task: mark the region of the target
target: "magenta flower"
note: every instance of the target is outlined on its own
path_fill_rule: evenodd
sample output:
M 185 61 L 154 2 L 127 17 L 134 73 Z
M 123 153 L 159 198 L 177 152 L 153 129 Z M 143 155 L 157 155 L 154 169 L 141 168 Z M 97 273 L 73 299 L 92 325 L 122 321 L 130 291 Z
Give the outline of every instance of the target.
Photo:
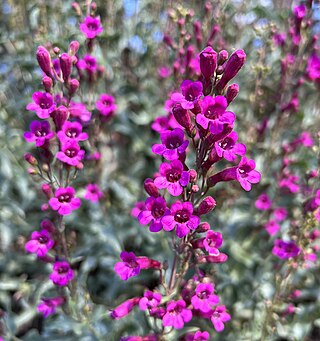
M 272 204 L 272 202 L 269 196 L 265 193 L 262 193 L 258 198 L 255 203 L 255 207 L 258 209 L 263 211 L 268 210 L 271 208 Z
M 49 93 L 45 92 L 34 92 L 32 96 L 33 102 L 28 104 L 26 107 L 26 109 L 31 111 L 35 111 L 38 117 L 42 119 L 49 118 L 51 113 L 55 110 L 56 106 L 51 95 Z
M 207 313 L 212 310 L 212 306 L 216 305 L 219 303 L 219 299 L 217 295 L 213 294 L 214 290 L 214 286 L 210 283 L 199 283 L 196 288 L 195 295 L 191 297 L 191 302 L 194 308 L 201 311 L 202 312 Z
M 280 225 L 275 221 L 273 220 L 271 220 L 267 222 L 264 226 L 265 229 L 269 234 L 271 236 L 275 235 L 280 229 Z
M 188 309 L 186 309 L 186 304 L 184 300 L 180 300 L 176 301 L 170 301 L 167 306 L 165 315 L 163 317 L 163 326 L 167 327 L 170 326 L 174 327 L 175 329 L 179 329 L 183 328 L 185 323 L 189 322 L 192 318 L 192 311 Z
M 202 92 L 203 88 L 202 83 L 198 81 L 197 82 L 193 82 L 189 80 L 184 80 L 181 85 L 181 90 L 182 94 L 178 93 L 173 93 L 171 97 L 172 100 L 176 102 L 181 103 L 181 106 L 185 109 L 193 109 L 198 102 L 200 98 L 203 94 Z
M 300 187 L 297 183 L 299 181 L 299 177 L 295 175 L 289 173 L 285 173 L 283 178 L 280 180 L 279 185 L 280 188 L 286 188 L 292 193 L 296 193 L 299 191 Z
M 224 323 L 230 320 L 231 318 L 230 313 L 229 315 L 226 311 L 226 307 L 224 306 L 217 306 L 212 314 L 211 319 L 212 322 L 214 327 L 217 332 L 220 332 L 224 330 Z
M 36 231 L 32 233 L 31 238 L 25 245 L 25 249 L 30 253 L 36 253 L 38 257 L 44 257 L 47 253 L 52 248 L 54 244 L 54 240 L 52 239 L 50 233 L 46 230 L 44 229 L 40 231 L 41 232 Z
M 308 62 L 306 71 L 307 75 L 307 76 L 310 80 L 319 82 L 320 78 L 320 57 L 315 54 L 314 53 L 311 57 L 310 55 Z
M 145 310 L 158 307 L 160 305 L 162 297 L 161 294 L 152 292 L 153 291 L 147 291 L 144 293 L 144 297 L 141 298 L 139 302 L 139 306 L 141 310 Z
M 30 125 L 30 133 L 29 131 L 24 133 L 24 137 L 27 142 L 35 142 L 36 147 L 38 147 L 43 146 L 46 142 L 54 137 L 54 133 L 50 130 L 50 126 L 49 122 L 45 121 L 39 122 L 41 121 L 32 121 Z
M 188 171 L 184 171 L 183 164 L 178 160 L 174 160 L 170 163 L 161 163 L 159 170 L 161 176 L 155 178 L 154 183 L 158 189 L 167 189 L 169 193 L 173 196 L 179 196 L 183 191 L 183 187 L 187 186 L 190 180 L 190 176 Z
M 244 190 L 249 191 L 251 190 L 251 184 L 255 184 L 260 182 L 261 176 L 261 175 L 258 171 L 254 170 L 256 166 L 256 165 L 253 159 L 249 160 L 248 161 L 246 157 L 243 157 L 240 162 L 237 168 L 236 173 L 237 180 L 238 180 L 241 186 Z
M 55 313 L 57 307 L 61 306 L 62 305 L 65 303 L 65 298 L 60 296 L 56 297 L 50 298 L 42 298 L 42 303 L 39 304 L 37 308 L 38 310 L 45 318 Z
M 161 116 L 156 118 L 151 125 L 151 128 L 155 131 L 159 133 L 161 133 L 164 131 L 168 130 L 170 127 L 169 117 L 168 115 L 166 116 Z
M 58 137 L 61 142 L 64 143 L 68 142 L 72 140 L 73 141 L 79 142 L 80 141 L 84 141 L 88 139 L 88 134 L 84 132 L 82 132 L 82 125 L 78 122 L 73 122 L 67 121 L 62 125 L 62 129 L 57 134 Z
M 84 21 L 80 24 L 80 29 L 83 34 L 89 39 L 92 39 L 99 35 L 103 32 L 103 27 L 100 22 L 100 18 L 99 17 L 95 17 L 87 16 Z
M 83 103 L 80 103 L 71 101 L 68 109 L 71 117 L 79 119 L 83 122 L 87 122 L 90 121 L 91 117 L 91 113 L 88 111 Z
M 152 152 L 156 154 L 161 155 L 168 160 L 174 160 L 179 158 L 179 154 L 183 154 L 188 146 L 189 142 L 190 141 L 184 140 L 184 132 L 180 128 L 176 128 L 172 131 L 168 130 L 161 133 L 160 132 L 161 144 L 156 144 L 152 146 Z
M 115 112 L 117 110 L 117 106 L 116 106 L 114 97 L 108 94 L 101 94 L 100 98 L 99 99 L 96 103 L 96 108 L 99 110 L 100 114 L 108 118 L 112 116 Z
M 203 240 L 203 245 L 205 249 L 209 254 L 210 255 L 214 256 L 218 256 L 220 253 L 221 252 L 217 249 L 222 246 L 223 240 L 222 234 L 218 232 L 215 232 L 211 230 L 208 230 L 206 236 Z
M 210 336 L 208 332 L 206 331 L 200 332 L 202 331 L 197 331 L 194 335 L 191 341 L 208 341 Z
M 196 229 L 200 223 L 200 217 L 193 215 L 193 206 L 191 202 L 183 202 L 177 201 L 172 205 L 170 214 L 163 217 L 162 219 L 163 229 L 166 231 L 172 231 L 176 226 L 176 235 L 181 238 L 188 234 L 192 230 Z
M 283 207 L 279 207 L 274 210 L 273 214 L 276 220 L 280 222 L 284 220 L 285 218 L 286 220 L 287 214 L 287 210 Z
M 203 98 L 201 105 L 202 109 L 202 113 L 198 114 L 196 117 L 196 122 L 203 128 L 208 130 L 208 126 L 212 134 L 217 134 L 222 132 L 225 124 L 233 124 L 236 117 L 234 113 L 226 111 L 228 104 L 226 98 L 223 96 L 217 96 L 214 98 L 210 96 L 207 96 Z M 240 146 L 241 151 L 244 150 Z M 235 138 L 235 136 L 232 137 Z
M 294 7 L 293 11 L 294 17 L 295 15 L 296 20 L 301 21 L 306 15 L 307 10 L 305 5 L 301 4 L 303 5 L 301 5 Z
M 137 201 L 131 211 L 131 215 L 136 218 L 138 217 L 141 211 L 145 209 L 145 202 L 141 201 L 138 202 Z
M 59 188 L 55 191 L 55 197 L 54 197 L 49 200 L 49 204 L 53 210 L 57 211 L 61 215 L 66 215 L 71 214 L 73 210 L 77 210 L 80 206 L 82 201 L 78 198 L 74 197 L 75 192 L 74 188 L 70 187 L 62 188 L 63 187 Z
M 86 187 L 86 193 L 85 191 L 84 197 L 85 199 L 90 201 L 95 202 L 99 201 L 104 195 L 97 184 L 88 184 Z
M 61 151 L 57 152 L 56 157 L 58 159 L 62 162 L 63 162 L 71 166 L 77 166 L 83 158 L 85 153 L 85 151 L 80 149 L 80 147 L 76 141 L 72 140 L 71 140 L 61 145 Z
M 274 246 L 272 250 L 272 253 L 276 256 L 282 259 L 285 259 L 298 256 L 300 254 L 301 250 L 293 241 L 286 242 L 282 240 L 278 239 L 274 241 Z
M 273 38 L 273 41 L 276 46 L 284 46 L 286 41 L 286 34 L 284 33 L 276 33 L 278 34 L 274 34 L 272 38 Z
M 111 317 L 112 318 L 117 320 L 122 318 L 127 315 L 132 311 L 134 307 L 138 305 L 140 300 L 140 297 L 134 297 L 134 298 L 127 300 L 118 306 L 113 310 L 112 311 L 110 315 Z
M 166 215 L 170 214 L 170 212 L 167 206 L 165 199 L 161 197 L 156 198 L 152 197 L 148 197 L 145 203 L 145 208 L 139 213 L 138 218 L 139 222 L 143 225 L 147 225 L 151 223 L 150 227 L 150 231 L 153 232 L 157 232 L 161 231 L 163 226 L 161 220 L 162 217 Z
M 79 69 L 83 69 L 86 70 L 89 75 L 90 75 L 96 72 L 97 70 L 97 63 L 96 58 L 90 55 L 86 55 L 82 58 L 84 59 L 79 59 L 76 65 Z
M 49 278 L 52 280 L 55 285 L 62 286 L 66 286 L 74 277 L 74 273 L 69 264 L 67 261 L 59 261 L 54 263 L 53 267 L 53 271 L 50 276 Z
M 121 252 L 120 257 L 121 258 L 123 262 L 119 262 L 115 264 L 114 268 L 115 272 L 119 275 L 122 280 L 127 280 L 131 277 L 137 276 L 140 272 L 140 266 L 138 262 L 137 263 L 137 258 L 133 252 L 128 252 L 125 251 Z
M 237 157 L 237 155 L 241 155 L 241 156 L 245 155 L 246 151 L 246 147 L 244 144 L 235 142 L 238 140 L 238 136 L 236 132 L 232 132 L 226 137 L 220 141 L 215 143 L 215 148 L 217 153 L 219 157 L 223 157 L 227 160 L 230 161 L 234 161 Z
M 163 66 L 158 68 L 158 74 L 160 78 L 164 78 L 164 79 L 168 78 L 171 74 L 172 73 L 170 68 L 166 67 L 167 66 Z

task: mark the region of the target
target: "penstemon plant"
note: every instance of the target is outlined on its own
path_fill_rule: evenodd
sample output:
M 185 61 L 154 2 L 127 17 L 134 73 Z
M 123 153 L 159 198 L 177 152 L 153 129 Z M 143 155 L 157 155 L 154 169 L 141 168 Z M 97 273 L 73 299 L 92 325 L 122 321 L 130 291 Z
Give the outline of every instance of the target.
M 255 168 L 255 161 L 245 158 L 246 148 L 244 144 L 237 142 L 238 136 L 234 129 L 236 115 L 227 109 L 229 103 L 233 101 L 239 90 L 238 84 L 226 85 L 234 78 L 245 63 L 246 56 L 243 50 L 237 50 L 228 59 L 224 57 L 225 51 L 218 54 L 210 45 L 200 53 L 200 67 L 202 75 L 199 81 L 184 80 L 181 85 L 181 92 L 172 93 L 172 114 L 179 126 L 171 130 L 165 130 L 160 133 L 161 142 L 152 146 L 153 153 L 161 156 L 165 161 L 160 164 L 159 172 L 144 181 L 144 188 L 149 196 L 140 208 L 140 212 L 134 211 L 141 225 L 148 225 L 151 233 L 166 234 L 173 254 L 172 266 L 144 256 L 138 256 L 134 253 L 123 251 L 120 256 L 122 261 L 117 263 L 114 269 L 121 279 L 125 280 L 138 275 L 143 270 L 151 269 L 159 273 L 158 284 L 153 290 L 146 288 L 143 297 L 132 297 L 112 310 L 111 317 L 117 319 L 125 317 L 136 306 L 147 313 L 153 322 L 151 334 L 143 337 L 133 336 L 123 337 L 122 340 L 164 340 L 168 339 L 195 340 L 209 340 L 209 332 L 200 330 L 193 324 L 200 319 L 209 320 L 217 332 L 223 332 L 225 323 L 232 318 L 215 292 L 215 283 L 213 278 L 207 275 L 208 265 L 227 262 L 228 256 L 220 251 L 223 241 L 222 233 L 211 229 L 209 223 L 203 221 L 205 216 L 214 210 L 217 201 L 211 196 L 206 196 L 210 189 L 222 182 L 236 180 L 244 190 L 249 191 L 252 185 L 260 181 L 260 174 Z M 238 165 L 225 168 L 229 161 Z M 188 322 L 188 329 L 183 328 Z

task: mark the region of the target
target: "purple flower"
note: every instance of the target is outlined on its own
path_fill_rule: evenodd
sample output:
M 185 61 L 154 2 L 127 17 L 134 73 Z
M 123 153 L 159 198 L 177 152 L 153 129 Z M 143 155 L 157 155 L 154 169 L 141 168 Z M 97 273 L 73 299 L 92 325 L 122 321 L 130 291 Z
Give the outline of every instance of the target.
M 306 6 L 302 4 L 303 5 L 301 5 L 294 7 L 293 11 L 294 17 L 295 15 L 296 20 L 301 21 L 305 16 L 307 11 Z
M 39 304 L 37 308 L 38 310 L 45 318 L 55 313 L 57 307 L 65 303 L 65 298 L 60 296 L 56 297 L 50 298 L 42 298 L 42 303 Z
M 86 193 L 85 191 L 84 197 L 85 199 L 90 201 L 95 202 L 99 201 L 104 195 L 97 184 L 88 184 L 86 187 Z
M 145 202 L 141 201 L 140 202 L 136 202 L 134 206 L 131 211 L 131 215 L 136 218 L 138 217 L 141 211 L 145 209 Z
M 80 24 L 80 29 L 88 39 L 92 39 L 99 35 L 103 32 L 103 26 L 101 26 L 100 19 L 99 17 L 95 17 L 87 16 L 84 21 Z
M 280 188 L 286 188 L 292 193 L 297 193 L 299 190 L 300 189 L 299 184 L 296 183 L 299 181 L 299 177 L 295 175 L 289 173 L 285 173 L 283 178 L 280 180 L 279 185 Z
M 213 294 L 214 290 L 214 286 L 210 283 L 199 283 L 196 288 L 195 295 L 191 298 L 191 302 L 194 308 L 199 310 L 202 312 L 207 313 L 212 310 L 212 306 L 216 305 L 219 303 L 219 299 L 217 295 Z
M 54 197 L 49 200 L 49 204 L 53 210 L 57 211 L 61 215 L 66 215 L 71 214 L 73 210 L 75 210 L 79 208 L 81 204 L 81 200 L 79 198 L 75 198 L 74 196 L 75 192 L 74 188 L 70 187 L 62 188 L 63 187 L 59 188 L 55 191 L 55 197 Z
M 244 144 L 235 142 L 238 140 L 238 136 L 236 132 L 232 132 L 226 137 L 220 141 L 215 143 L 215 148 L 217 153 L 219 157 L 223 157 L 227 160 L 230 161 L 234 161 L 237 157 L 237 155 L 241 155 L 241 156 L 245 155 L 246 151 L 246 147 Z
M 134 307 L 138 305 L 140 300 L 140 297 L 134 297 L 134 298 L 127 300 L 118 306 L 112 311 L 110 315 L 111 317 L 112 318 L 117 320 L 122 318 L 127 315 L 132 311 Z
M 217 249 L 220 247 L 221 247 L 223 240 L 222 234 L 218 232 L 215 232 L 211 230 L 209 230 L 206 235 L 206 236 L 203 241 L 203 245 L 205 249 L 209 254 L 210 255 L 214 256 L 218 256 L 220 253 L 221 252 Z
M 319 58 L 316 54 L 312 54 L 314 55 L 310 56 L 308 62 L 306 71 L 307 75 L 308 78 L 313 81 L 319 81 L 320 79 L 320 56 Z
M 48 93 L 44 92 L 34 92 L 32 96 L 33 102 L 28 104 L 26 107 L 26 109 L 31 111 L 35 111 L 38 117 L 42 119 L 49 118 L 51 113 L 55 110 L 56 106 L 56 105 L 53 101 L 53 100 L 52 96 Z
M 188 234 L 191 230 L 195 230 L 198 226 L 200 222 L 200 217 L 193 215 L 193 206 L 191 202 L 183 202 L 177 201 L 172 205 L 170 214 L 163 217 L 162 219 L 163 229 L 166 231 L 172 231 L 176 226 L 176 235 L 181 238 Z
M 232 112 L 225 111 L 228 105 L 226 98 L 223 96 L 217 96 L 214 98 L 210 96 L 207 96 L 203 98 L 201 105 L 202 109 L 202 113 L 198 114 L 196 117 L 196 122 L 203 128 L 208 130 L 208 126 L 212 134 L 217 134 L 223 131 L 224 124 L 233 124 L 236 117 L 234 113 Z
M 255 184 L 260 182 L 261 176 L 261 175 L 258 171 L 254 170 L 256 166 L 256 165 L 253 159 L 249 160 L 248 161 L 246 157 L 243 157 L 240 162 L 237 168 L 236 173 L 237 180 L 238 180 L 241 186 L 244 190 L 249 191 L 251 190 L 251 184 Z
M 50 130 L 50 126 L 49 122 L 45 121 L 39 122 L 41 121 L 32 121 L 30 125 L 30 133 L 29 131 L 24 133 L 24 137 L 27 142 L 35 142 L 36 147 L 38 147 L 43 146 L 46 142 L 46 141 L 51 139 L 54 137 L 54 133 Z
M 192 339 L 192 341 L 205 341 L 209 340 L 210 335 L 209 334 L 207 331 L 202 331 L 204 332 L 198 331 L 194 334 L 194 335 Z
M 267 222 L 264 226 L 265 229 L 269 234 L 271 236 L 275 235 L 280 229 L 280 225 L 275 221 L 273 220 L 271 220 Z
M 156 144 L 152 146 L 152 152 L 156 154 L 161 155 L 168 160 L 174 160 L 179 158 L 179 154 L 184 153 L 190 141 L 184 140 L 184 134 L 182 129 L 176 128 L 172 131 L 168 130 L 161 133 L 160 132 L 161 144 Z
M 255 207 L 258 209 L 263 211 L 268 210 L 270 209 L 272 205 L 272 201 L 271 200 L 267 194 L 263 193 L 258 198 L 255 203 Z
M 145 225 L 151 223 L 150 227 L 150 231 L 153 232 L 157 232 L 161 231 L 163 226 L 161 220 L 162 217 L 166 215 L 170 214 L 170 212 L 167 206 L 165 199 L 161 197 L 156 198 L 152 197 L 148 197 L 145 203 L 145 208 L 139 213 L 138 218 L 140 224 Z
M 181 90 L 182 94 L 178 93 L 173 93 L 171 97 L 172 100 L 176 102 L 181 103 L 181 106 L 185 109 L 193 109 L 198 102 L 200 98 L 203 94 L 202 92 L 203 88 L 202 83 L 198 81 L 197 82 L 193 82 L 189 80 L 184 80 L 181 85 Z
M 38 257 L 44 257 L 47 253 L 52 248 L 54 244 L 54 240 L 52 239 L 50 233 L 46 230 L 44 229 L 40 231 L 41 232 L 36 231 L 32 233 L 31 238 L 25 245 L 26 252 L 27 251 L 31 253 L 36 253 Z
M 139 302 L 139 306 L 141 310 L 145 310 L 153 308 L 156 308 L 161 302 L 162 297 L 161 294 L 152 292 L 153 291 L 147 291 L 144 293 L 144 297 L 141 298 Z
M 276 33 L 278 34 L 274 34 L 272 38 L 273 38 L 273 41 L 276 46 L 284 46 L 286 41 L 286 34 L 284 33 Z
M 217 332 L 220 332 L 224 330 L 224 323 L 230 320 L 231 318 L 231 317 L 226 311 L 226 307 L 224 306 L 217 306 L 212 314 L 211 319 L 212 322 L 214 327 Z
M 50 278 L 53 282 L 55 285 L 62 286 L 66 286 L 74 277 L 74 273 L 69 264 L 67 261 L 59 261 L 54 263 L 53 267 L 53 271 L 50 276 Z
M 120 257 L 121 258 L 123 262 L 119 262 L 115 264 L 114 268 L 115 272 L 119 275 L 122 280 L 127 280 L 131 277 L 137 276 L 140 272 L 140 266 L 138 262 L 137 263 L 137 258 L 133 252 L 128 252 L 125 251 L 121 252 Z
M 175 329 L 179 329 L 183 328 L 185 323 L 189 322 L 192 318 L 192 311 L 188 309 L 186 309 L 186 304 L 184 300 L 179 300 L 177 301 L 170 301 L 167 306 L 166 308 L 166 312 L 163 318 L 162 322 L 164 327 L 171 326 L 175 328 Z
M 62 162 L 63 162 L 71 166 L 77 166 L 83 158 L 85 153 L 85 151 L 80 149 L 80 147 L 76 141 L 72 140 L 71 140 L 61 145 L 61 151 L 57 152 L 56 157 L 58 159 Z
M 276 220 L 280 222 L 284 220 L 285 218 L 286 220 L 287 214 L 287 210 L 283 207 L 279 207 L 274 210 L 273 214 Z
M 91 117 L 91 113 L 88 111 L 83 103 L 79 103 L 71 101 L 68 109 L 71 117 L 80 119 L 82 122 L 86 122 L 90 121 Z
M 183 191 L 183 187 L 187 186 L 189 182 L 190 178 L 189 172 L 184 170 L 183 164 L 178 160 L 174 160 L 170 163 L 161 163 L 159 170 L 161 176 L 155 178 L 154 183 L 158 189 L 163 189 L 167 188 L 168 192 L 173 196 L 179 196 Z
M 272 250 L 272 253 L 276 256 L 282 259 L 285 259 L 298 256 L 299 255 L 301 251 L 299 247 L 292 241 L 286 242 L 282 240 L 278 239 L 274 241 L 274 246 Z
M 90 55 L 86 55 L 82 58 L 84 59 L 79 59 L 76 65 L 79 69 L 83 69 L 86 70 L 89 75 L 90 75 L 96 72 L 97 70 L 97 63 L 96 58 Z
M 59 139 L 62 143 L 65 143 L 71 141 L 77 141 L 75 142 L 83 141 L 88 139 L 88 134 L 84 132 L 82 132 L 82 125 L 78 122 L 74 122 L 66 121 L 62 126 L 62 130 L 57 133 L 57 135 Z
M 99 110 L 100 114 L 108 118 L 112 116 L 115 112 L 117 110 L 117 106 L 116 106 L 114 97 L 108 94 L 101 94 L 100 98 L 99 99 L 96 103 L 96 108 Z

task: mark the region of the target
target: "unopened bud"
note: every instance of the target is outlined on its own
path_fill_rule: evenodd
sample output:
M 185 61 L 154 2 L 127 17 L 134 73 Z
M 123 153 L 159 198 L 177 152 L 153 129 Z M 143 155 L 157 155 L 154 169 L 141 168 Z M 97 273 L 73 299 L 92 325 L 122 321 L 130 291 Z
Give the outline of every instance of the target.
M 53 50 L 56 55 L 59 55 L 60 53 L 60 48 L 58 47 L 54 47 Z
M 72 41 L 69 45 L 69 53 L 72 57 L 73 56 L 78 52 L 79 48 L 80 45 L 78 41 Z
M 77 79 L 74 79 L 70 80 L 68 84 L 69 94 L 70 97 L 74 95 L 78 89 L 80 85 L 79 81 Z
M 228 52 L 225 50 L 221 50 L 218 55 L 218 65 L 223 65 L 228 58 Z
M 44 78 L 43 76 L 42 83 L 44 88 L 46 92 L 50 93 L 52 88 L 53 83 L 51 78 L 47 76 L 45 76 Z
M 46 196 L 49 200 L 53 195 L 53 193 L 50 185 L 48 184 L 43 184 L 41 187 L 42 191 Z
M 148 194 L 152 197 L 156 197 L 155 198 L 159 197 L 159 191 L 154 182 L 151 178 L 147 178 L 144 182 L 144 188 L 147 193 Z
M 172 109 L 172 113 L 176 120 L 180 125 L 188 130 L 190 130 L 191 126 L 191 119 L 189 114 L 187 110 L 183 108 L 182 108 L 181 104 L 177 103 Z
M 51 70 L 52 64 L 50 55 L 46 48 L 42 46 L 39 46 L 37 50 L 36 57 L 39 65 L 42 70 L 47 76 L 51 77 L 52 75 Z
M 203 200 L 200 204 L 196 211 L 198 215 L 202 215 L 210 213 L 215 207 L 216 206 L 216 202 L 215 199 L 210 196 L 209 196 L 204 199 Z
M 210 231 L 210 224 L 208 222 L 204 222 L 200 224 L 197 229 L 196 228 L 197 233 L 203 233 L 208 231 L 209 229 Z
M 62 126 L 67 119 L 69 114 L 68 109 L 64 106 L 59 106 L 51 115 L 53 119 L 54 123 L 56 127 L 56 131 L 60 131 L 62 127 Z
M 238 94 L 239 92 L 239 85 L 235 83 L 236 84 L 232 84 L 227 88 L 226 97 L 228 104 L 231 103 Z
M 33 166 L 37 166 L 38 164 L 38 162 L 36 158 L 30 153 L 26 153 L 24 156 L 24 158 L 29 164 Z
M 200 68 L 203 75 L 207 80 L 213 76 L 217 66 L 217 53 L 213 50 L 211 46 L 207 46 L 200 54 Z
M 197 178 L 197 174 L 196 170 L 192 169 L 190 171 L 189 169 L 190 178 L 190 182 L 195 182 Z
M 72 68 L 72 57 L 67 54 L 68 53 L 64 53 L 59 57 L 61 72 L 62 70 L 62 75 L 65 83 L 67 83 L 71 74 Z

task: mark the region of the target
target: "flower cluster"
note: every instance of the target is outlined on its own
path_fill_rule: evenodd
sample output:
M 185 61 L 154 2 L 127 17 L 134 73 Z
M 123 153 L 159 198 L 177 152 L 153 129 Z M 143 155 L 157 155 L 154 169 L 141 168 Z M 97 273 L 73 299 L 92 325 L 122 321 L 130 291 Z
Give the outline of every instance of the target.
M 260 180 L 260 174 L 255 168 L 255 162 L 245 157 L 246 145 L 237 142 L 238 136 L 234 129 L 236 115 L 226 109 L 236 96 L 240 88 L 236 85 L 226 86 L 230 80 L 234 78 L 245 62 L 245 53 L 241 50 L 236 51 L 228 58 L 218 58 L 219 54 L 209 46 L 199 55 L 202 77 L 200 81 L 184 80 L 181 85 L 181 92 L 173 92 L 171 96 L 171 115 L 175 122 L 171 127 L 158 125 L 157 129 L 160 134 L 161 143 L 153 144 L 152 149 L 154 154 L 165 158 L 154 178 L 145 179 L 144 188 L 149 196 L 144 203 L 138 202 L 132 213 L 142 225 L 147 225 L 152 233 L 171 234 L 171 249 L 175 253 L 170 276 L 166 277 L 167 265 L 144 256 L 137 256 L 132 252 L 122 252 L 120 256 L 122 261 L 115 264 L 114 270 L 123 281 L 138 275 L 141 270 L 151 269 L 159 272 L 159 285 L 152 291 L 147 289 L 143 297 L 133 297 L 121 304 L 112 311 L 111 316 L 116 319 L 124 317 L 137 306 L 159 321 L 164 328 L 182 329 L 194 316 L 210 320 L 217 333 L 223 331 L 225 325 L 231 318 L 224 305 L 220 305 L 220 299 L 215 293 L 215 287 L 211 278 L 205 275 L 205 270 L 200 267 L 206 264 L 223 263 L 228 259 L 227 255 L 221 252 L 223 237 L 220 232 L 212 230 L 208 222 L 202 221 L 204 216 L 213 211 L 216 206 L 216 200 L 211 196 L 206 196 L 209 190 L 220 183 L 234 180 L 239 182 L 241 187 L 247 191 Z M 185 334 L 193 340 L 208 340 L 210 333 L 199 331 L 195 334 Z M 219 162 L 225 168 L 215 173 L 211 170 Z M 197 274 L 190 277 L 187 269 L 195 269 Z M 226 162 L 235 164 L 228 167 L 224 166 Z M 222 64 L 224 72 L 217 71 Z M 190 169 L 189 162 L 195 167 Z

